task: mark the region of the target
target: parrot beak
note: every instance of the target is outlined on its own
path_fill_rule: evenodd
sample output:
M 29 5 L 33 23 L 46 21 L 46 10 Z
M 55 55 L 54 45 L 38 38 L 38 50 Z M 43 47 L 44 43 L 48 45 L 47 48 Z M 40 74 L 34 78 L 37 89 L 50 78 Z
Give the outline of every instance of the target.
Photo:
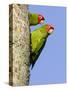
M 40 24 L 43 24 L 44 22 L 44 20 L 42 20 L 41 19 Z
M 48 31 L 49 34 L 53 33 L 54 29 L 55 28 L 51 26 Z

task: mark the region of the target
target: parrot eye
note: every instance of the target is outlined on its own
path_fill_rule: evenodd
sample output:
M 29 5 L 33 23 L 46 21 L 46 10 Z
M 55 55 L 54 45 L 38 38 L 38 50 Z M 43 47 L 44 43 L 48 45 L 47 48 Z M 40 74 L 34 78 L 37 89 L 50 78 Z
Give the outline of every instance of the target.
M 42 15 L 39 15 L 38 18 L 38 23 L 43 24 L 45 19 L 44 18 Z
M 43 16 L 39 15 L 39 18 L 42 19 L 42 17 Z
M 42 18 L 42 16 L 38 16 L 40 17 L 41 20 Z

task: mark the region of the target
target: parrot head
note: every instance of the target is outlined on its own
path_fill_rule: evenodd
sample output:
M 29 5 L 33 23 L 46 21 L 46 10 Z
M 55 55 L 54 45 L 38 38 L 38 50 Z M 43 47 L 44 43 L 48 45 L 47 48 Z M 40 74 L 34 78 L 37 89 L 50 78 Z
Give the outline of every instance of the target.
M 45 25 L 45 29 L 49 35 L 50 34 L 54 31 L 54 29 L 53 25 L 47 24 Z
M 38 24 L 42 24 L 43 23 L 45 19 L 44 16 L 43 16 L 39 14 L 38 17 Z

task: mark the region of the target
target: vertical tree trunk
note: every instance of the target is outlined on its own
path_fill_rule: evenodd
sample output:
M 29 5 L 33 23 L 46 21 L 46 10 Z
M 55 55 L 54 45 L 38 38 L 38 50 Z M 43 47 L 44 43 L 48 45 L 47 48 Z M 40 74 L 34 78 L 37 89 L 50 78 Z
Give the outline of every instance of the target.
M 13 4 L 9 5 L 9 84 L 13 86 L 17 86 L 28 85 L 29 83 L 29 67 L 30 51 L 30 35 L 29 28 L 28 13 L 28 6 L 26 5 Z

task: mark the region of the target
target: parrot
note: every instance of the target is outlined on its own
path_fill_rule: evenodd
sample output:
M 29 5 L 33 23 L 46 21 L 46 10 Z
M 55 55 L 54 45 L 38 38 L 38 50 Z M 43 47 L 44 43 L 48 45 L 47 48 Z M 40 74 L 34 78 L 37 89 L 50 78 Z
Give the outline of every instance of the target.
M 46 43 L 48 37 L 54 30 L 54 29 L 53 25 L 47 24 L 45 24 L 40 27 L 32 31 L 31 34 L 30 39 L 31 37 L 31 43 L 30 41 L 31 45 L 31 48 L 30 53 L 31 51 L 30 56 L 31 59 L 30 60 L 30 66 L 32 66 L 31 69 L 33 69 L 34 65 L 35 64 L 43 49 Z
M 29 21 L 29 25 L 32 26 L 39 24 L 42 24 L 43 23 L 45 19 L 43 15 L 35 13 L 30 13 L 29 11 L 28 15 Z

